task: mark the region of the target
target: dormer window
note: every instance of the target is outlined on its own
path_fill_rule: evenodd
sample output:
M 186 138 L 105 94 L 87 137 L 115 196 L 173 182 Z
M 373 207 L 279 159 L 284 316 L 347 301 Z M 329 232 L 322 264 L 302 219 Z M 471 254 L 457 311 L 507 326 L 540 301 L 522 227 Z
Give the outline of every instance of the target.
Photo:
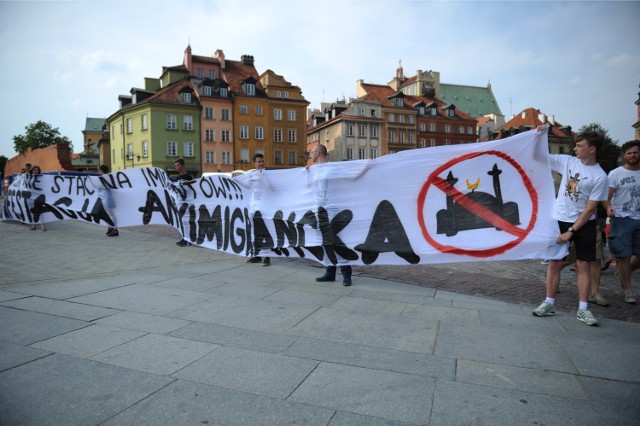
M 183 92 L 182 95 L 183 104 L 184 103 L 191 103 L 192 100 L 191 93 L 187 92 Z
M 435 106 L 432 106 L 430 109 L 430 115 L 432 116 L 436 116 L 437 114 L 437 110 Z
M 227 97 L 228 95 L 228 89 L 226 88 L 220 88 L 220 97 Z
M 207 96 L 211 96 L 212 94 L 212 87 L 210 86 L 204 86 L 204 95 Z
M 425 111 L 426 111 L 424 106 L 420 106 L 419 109 L 419 115 L 423 116 L 425 115 Z
M 397 107 L 403 107 L 404 105 L 404 99 L 400 97 L 398 97 L 395 99 L 395 103 Z
M 250 83 L 246 83 L 248 84 L 245 84 L 245 91 L 247 95 L 254 96 L 255 94 L 255 84 Z
M 451 108 L 450 107 L 447 111 L 447 116 L 452 118 L 455 117 L 455 109 Z

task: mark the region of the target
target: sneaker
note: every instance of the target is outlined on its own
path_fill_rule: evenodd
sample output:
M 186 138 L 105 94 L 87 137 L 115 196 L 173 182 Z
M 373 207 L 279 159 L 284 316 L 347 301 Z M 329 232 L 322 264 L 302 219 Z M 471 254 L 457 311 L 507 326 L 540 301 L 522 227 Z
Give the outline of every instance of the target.
M 625 294 L 624 301 L 627 303 L 631 304 L 635 304 L 637 300 L 636 299 L 635 295 L 632 293 L 628 293 L 630 294 Z
M 577 320 L 581 321 L 588 325 L 593 326 L 598 325 L 598 322 L 589 309 L 579 309 L 577 313 Z
M 182 239 L 178 241 L 177 240 L 176 245 L 180 246 L 183 245 L 184 242 L 187 242 L 183 239 Z
M 550 316 L 555 315 L 555 306 L 545 301 L 543 301 L 538 308 L 534 309 L 532 313 L 533 315 L 541 317 L 546 316 Z
M 261 262 L 261 258 L 259 257 L 253 257 L 246 260 L 245 263 L 259 263 Z
M 599 292 L 594 295 L 588 298 L 590 299 L 587 300 L 591 303 L 594 303 L 601 306 L 609 306 L 610 303 L 609 303 Z
M 267 267 L 265 266 L 270 266 L 270 258 L 266 257 L 264 258 L 263 258 L 262 262 L 262 266 Z
M 182 247 L 186 247 L 191 246 L 191 243 L 190 243 L 185 240 L 182 240 L 176 244 L 178 244 L 178 246 Z

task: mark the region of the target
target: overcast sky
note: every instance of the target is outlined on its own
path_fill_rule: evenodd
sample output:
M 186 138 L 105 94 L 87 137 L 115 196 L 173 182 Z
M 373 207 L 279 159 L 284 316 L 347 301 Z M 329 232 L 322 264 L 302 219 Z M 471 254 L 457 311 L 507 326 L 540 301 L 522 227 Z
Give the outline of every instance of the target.
M 364 0 L 166 1 L 97 1 L 0 1 L 0 95 L 3 103 L 0 121 L 0 155 L 14 157 L 13 136 L 24 134 L 26 126 L 39 120 L 47 122 L 73 141 L 76 153 L 82 150 L 82 132 L 86 117 L 106 118 L 118 109 L 118 95 L 128 95 L 131 87 L 144 87 L 144 77 L 159 77 L 163 66 L 181 65 L 185 48 L 190 43 L 194 55 L 211 56 L 221 48 L 228 59 L 239 60 L 242 54 L 253 55 L 258 74 L 270 69 L 301 88 L 311 107 L 343 97 L 355 97 L 356 80 L 385 84 L 393 78 L 400 59 L 407 77 L 415 75 L 417 69 L 439 71 L 443 83 L 484 86 L 490 81 L 499 106 L 507 118 L 531 106 L 576 129 L 591 122 L 598 122 L 620 143 L 632 139 L 640 81 L 640 2 L 548 1 L 525 2 Z

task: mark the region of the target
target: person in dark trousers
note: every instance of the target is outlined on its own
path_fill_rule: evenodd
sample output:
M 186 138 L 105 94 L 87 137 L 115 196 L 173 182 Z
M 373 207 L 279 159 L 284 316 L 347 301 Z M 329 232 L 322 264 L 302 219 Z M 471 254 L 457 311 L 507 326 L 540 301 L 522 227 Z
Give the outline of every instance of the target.
M 193 176 L 186 171 L 185 162 L 183 158 L 179 158 L 173 162 L 176 170 L 178 173 L 177 181 L 189 181 L 193 180 Z M 183 238 L 179 241 L 175 243 L 181 247 L 187 247 L 193 245 L 188 242 Z
M 119 236 L 119 232 L 117 228 L 115 227 L 108 227 L 108 229 L 106 233 L 106 236 L 110 237 L 114 237 Z M 103 164 L 99 166 L 98 170 L 99 170 L 100 175 L 103 175 L 109 173 L 109 167 Z M 105 203 L 109 204 L 109 201 L 105 199 Z

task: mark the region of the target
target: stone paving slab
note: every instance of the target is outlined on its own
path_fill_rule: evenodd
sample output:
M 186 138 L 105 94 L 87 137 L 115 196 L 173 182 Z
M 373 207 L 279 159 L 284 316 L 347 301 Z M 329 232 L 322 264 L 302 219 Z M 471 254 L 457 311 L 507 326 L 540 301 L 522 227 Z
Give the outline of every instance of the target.
M 183 320 L 163 317 L 161 316 L 137 313 L 133 312 L 119 312 L 119 313 L 93 321 L 96 323 L 104 324 L 122 328 L 144 331 L 145 332 L 159 334 L 166 334 L 191 324 L 191 322 Z
M 322 363 L 318 367 L 291 396 L 289 400 L 391 420 L 411 423 L 426 424 L 429 418 L 435 381 L 431 378 L 377 370 L 372 370 L 350 366 Z
M 112 276 L 91 277 L 79 278 L 64 280 L 55 279 L 45 282 L 6 286 L 5 288 L 17 293 L 43 297 L 51 299 L 66 300 L 75 297 L 94 293 L 106 290 L 123 287 L 135 283 L 137 279 L 124 275 L 110 275 Z
M 0 373 L 0 425 L 57 425 L 74 426 L 97 425 L 144 399 L 173 381 L 172 378 L 143 373 L 68 356 L 54 354 Z
M 328 362 L 335 364 L 341 364 L 380 370 L 432 377 L 438 377 L 451 379 L 455 378 L 456 363 L 453 359 L 418 353 L 393 350 L 353 344 L 314 339 L 300 338 L 282 353 L 288 355 Z
M 170 375 L 217 349 L 220 345 L 194 341 L 169 336 L 149 334 L 125 343 L 95 355 L 91 359 L 97 361 L 120 366 L 130 369 L 160 375 Z
M 6 342 L 0 342 L 0 362 L 0 372 L 20 365 L 25 364 L 37 359 L 50 355 L 51 352 Z
M 292 425 L 327 426 L 336 411 L 311 405 L 269 398 L 263 396 L 186 381 L 178 380 L 137 404 L 132 406 L 106 422 L 103 426 L 165 426 L 188 425 L 227 425 L 231 426 L 288 424 Z
M 430 425 L 475 424 L 500 425 L 508 426 L 525 424 L 542 425 L 582 424 L 587 425 L 635 425 L 640 411 L 637 405 L 633 410 L 621 411 L 619 405 L 579 399 L 565 398 L 515 390 L 457 382 L 439 379 L 436 386 Z
M 30 346 L 32 347 L 62 354 L 72 355 L 76 357 L 87 358 L 121 344 L 137 338 L 145 334 L 145 333 L 133 330 L 129 330 L 100 324 L 94 324 L 79 330 L 72 331 L 49 339 L 34 343 Z
M 112 315 L 119 312 L 115 310 L 99 307 L 90 306 L 76 303 L 54 300 L 40 297 L 29 297 L 11 301 L 2 302 L 1 305 L 34 312 L 37 312 L 86 321 L 92 321 Z
M 291 344 L 297 340 L 297 337 L 283 335 L 239 328 L 194 322 L 171 333 L 170 335 L 187 339 L 243 348 L 264 352 L 279 353 L 288 348 Z
M 201 358 L 173 375 L 175 377 L 216 386 L 265 396 L 278 399 L 286 399 L 317 366 L 318 362 L 311 360 L 230 347 L 223 347 Z
M 29 312 L 7 307 L 0 307 L 0 341 L 8 342 L 17 344 L 26 345 L 66 333 L 75 330 L 86 327 L 90 324 L 84 321 L 33 312 Z
M 0 302 L 5 302 L 5 301 L 21 299 L 21 298 L 28 297 L 24 294 L 19 293 L 0 290 Z

